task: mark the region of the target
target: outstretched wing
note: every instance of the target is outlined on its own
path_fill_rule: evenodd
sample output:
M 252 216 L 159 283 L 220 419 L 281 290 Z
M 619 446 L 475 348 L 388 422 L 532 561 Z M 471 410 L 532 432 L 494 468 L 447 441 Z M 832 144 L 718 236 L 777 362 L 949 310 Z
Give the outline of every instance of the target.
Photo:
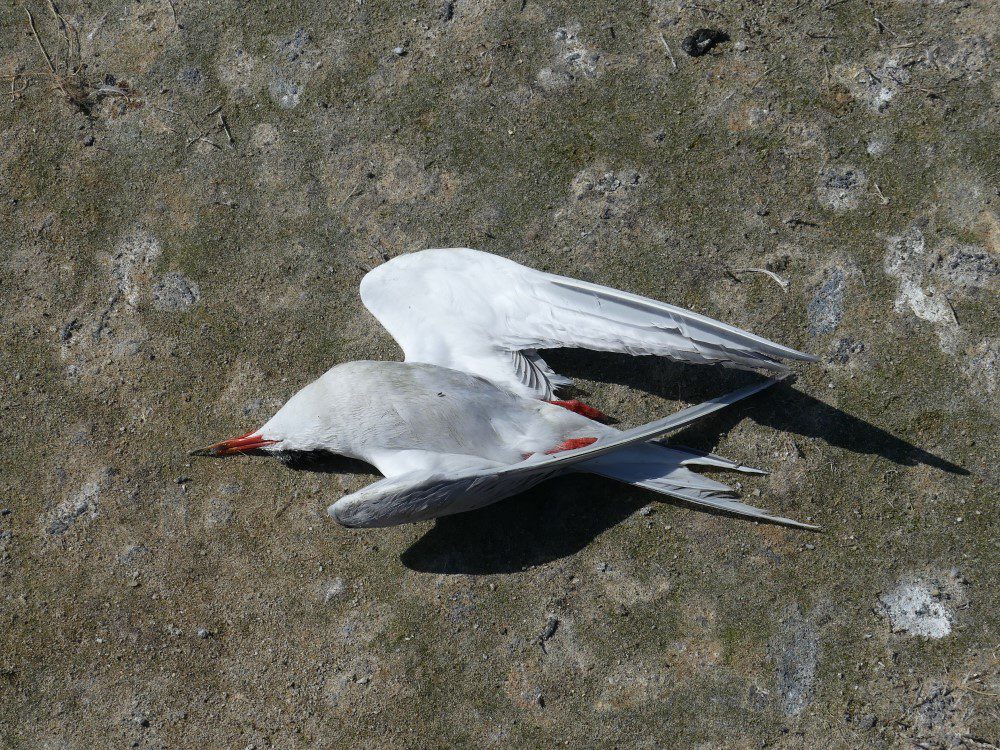
M 553 372 L 537 354 L 538 349 L 572 347 L 637 355 L 657 355 L 691 363 L 720 364 L 747 369 L 762 368 L 778 372 L 787 371 L 780 359 L 815 361 L 814 357 L 696 313 L 629 293 L 528 268 L 492 254 L 469 249 L 433 249 L 396 257 L 368 273 L 361 282 L 360 293 L 365 305 L 403 348 L 406 361 L 431 363 L 476 374 L 520 394 L 536 398 L 551 399 L 555 389 L 572 381 Z
M 390 526 L 420 521 L 480 508 L 521 492 L 553 476 L 576 469 L 589 470 L 582 463 L 602 457 L 628 446 L 645 442 L 674 429 L 678 429 L 767 387 L 778 381 L 768 380 L 680 411 L 666 418 L 604 438 L 586 447 L 550 455 L 535 455 L 524 461 L 506 466 L 486 463 L 480 468 L 471 467 L 454 471 L 414 470 L 378 481 L 358 492 L 342 498 L 328 508 L 330 515 L 340 524 L 352 527 L 371 527 Z M 654 490 L 747 516 L 810 528 L 789 519 L 770 516 L 766 512 L 733 500 L 727 493 L 720 493 L 716 502 L 708 495 L 681 494 L 684 488 L 678 486 L 674 492 L 665 484 L 658 486 L 643 484 Z

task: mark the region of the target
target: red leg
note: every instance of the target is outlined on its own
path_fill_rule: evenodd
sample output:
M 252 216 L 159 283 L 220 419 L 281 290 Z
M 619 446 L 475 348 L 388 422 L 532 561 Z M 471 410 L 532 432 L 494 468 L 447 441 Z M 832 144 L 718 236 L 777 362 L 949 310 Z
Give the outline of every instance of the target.
M 606 423 L 611 421 L 609 417 L 599 410 L 576 400 L 561 401 L 561 400 L 547 401 L 550 403 L 565 408 L 595 421 Z

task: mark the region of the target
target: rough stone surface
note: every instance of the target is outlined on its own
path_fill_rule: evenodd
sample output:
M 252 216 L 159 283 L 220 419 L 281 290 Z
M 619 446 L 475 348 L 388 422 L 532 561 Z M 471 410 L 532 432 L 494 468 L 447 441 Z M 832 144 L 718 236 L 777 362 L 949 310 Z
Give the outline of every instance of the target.
M 846 280 L 844 270 L 840 268 L 834 268 L 827 275 L 807 307 L 810 333 L 815 335 L 829 333 L 835 330 L 843 318 Z
M 811 624 L 803 619 L 801 613 L 796 612 L 788 620 L 772 646 L 776 667 L 780 696 L 780 708 L 786 716 L 794 717 L 802 713 L 811 701 L 816 686 L 818 659 L 818 638 L 815 630 Z
M 956 607 L 965 603 L 964 588 L 958 576 L 924 576 L 912 574 L 907 576 L 892 589 L 878 597 L 878 608 L 888 622 L 893 632 L 936 639 L 943 638 L 951 634 L 956 620 Z
M 181 274 L 175 272 L 171 272 L 164 275 L 160 281 L 156 283 L 152 290 L 153 307 L 166 311 L 176 311 L 185 309 L 196 303 L 200 298 L 200 292 L 196 284 Z
M 7 748 L 719 748 L 896 748 L 997 746 L 997 498 L 1000 221 L 996 2 L 752 2 L 324 1 L 144 0 L 117 3 L 8 1 L 0 6 L 0 466 L 0 513 L 0 747 Z M 789 382 L 671 439 L 771 471 L 767 476 L 727 476 L 751 503 L 823 525 L 822 536 L 700 512 L 595 477 L 565 477 L 477 513 L 396 529 L 356 531 L 336 527 L 323 511 L 333 500 L 374 480 L 373 471 L 349 460 L 189 459 L 187 450 L 258 427 L 297 389 L 340 360 L 399 357 L 398 348 L 361 306 L 356 287 L 366 268 L 426 246 L 469 246 L 685 306 L 820 356 Z M 546 360 L 577 380 L 583 399 L 630 426 L 749 382 L 751 375 L 653 360 L 553 351 Z M 697 28 L 719 28 L 732 40 L 693 58 L 680 45 Z

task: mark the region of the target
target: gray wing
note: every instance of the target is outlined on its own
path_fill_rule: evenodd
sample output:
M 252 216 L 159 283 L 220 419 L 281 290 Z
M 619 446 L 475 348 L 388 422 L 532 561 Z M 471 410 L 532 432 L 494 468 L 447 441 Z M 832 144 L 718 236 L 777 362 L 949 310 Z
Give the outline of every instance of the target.
M 586 447 L 550 455 L 537 455 L 513 465 L 500 465 L 484 461 L 482 467 L 450 472 L 416 470 L 378 481 L 356 493 L 344 497 L 329 507 L 328 512 L 340 524 L 351 527 L 381 527 L 421 521 L 480 508 L 521 492 L 556 475 L 577 469 L 588 470 L 584 463 L 605 456 L 628 446 L 646 442 L 669 431 L 680 428 L 772 385 L 777 380 L 768 380 L 680 411 L 666 418 L 604 438 Z M 733 500 L 720 493 L 717 502 L 702 494 L 696 502 L 739 514 L 796 525 L 807 526 L 788 519 L 769 516 L 766 512 Z M 686 499 L 693 499 L 690 495 L 681 494 L 680 484 L 673 493 L 668 482 L 657 487 L 647 483 L 642 486 Z
M 696 313 L 626 292 L 531 269 L 501 257 L 470 249 L 433 249 L 397 257 L 367 273 L 359 288 L 364 303 L 399 343 L 408 362 L 426 362 L 476 374 L 520 394 L 536 398 L 551 398 L 555 389 L 572 381 L 553 372 L 537 353 L 539 349 L 571 347 L 638 355 L 659 355 L 686 362 L 785 372 L 781 359 L 815 361 L 814 357 Z

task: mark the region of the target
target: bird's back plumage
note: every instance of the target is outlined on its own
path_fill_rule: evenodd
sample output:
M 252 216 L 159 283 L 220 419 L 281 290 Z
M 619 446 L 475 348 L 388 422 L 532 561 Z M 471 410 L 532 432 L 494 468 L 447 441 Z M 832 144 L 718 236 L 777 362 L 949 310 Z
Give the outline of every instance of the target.
M 398 451 L 422 451 L 428 454 L 467 455 L 490 461 L 512 463 L 522 460 L 526 453 L 542 452 L 585 432 L 599 437 L 611 429 L 561 407 L 520 396 L 477 376 L 432 364 L 373 361 L 356 361 L 338 365 L 297 393 L 263 429 L 271 437 L 284 437 L 288 432 L 309 433 L 312 443 L 287 446 L 302 451 L 331 445 L 336 452 L 372 463 L 386 474 L 393 473 L 391 455 Z

